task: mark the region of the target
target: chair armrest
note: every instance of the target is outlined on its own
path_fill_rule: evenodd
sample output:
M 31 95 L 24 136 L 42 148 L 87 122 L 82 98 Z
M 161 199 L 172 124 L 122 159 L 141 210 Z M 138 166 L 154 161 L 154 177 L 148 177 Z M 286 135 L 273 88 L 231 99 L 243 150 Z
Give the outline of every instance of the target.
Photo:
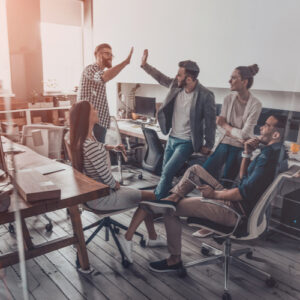
M 221 207 L 233 213 L 237 216 L 237 221 L 232 232 L 229 233 L 224 235 L 219 235 L 219 237 L 226 237 L 232 235 L 236 230 L 242 218 L 242 216 L 233 209 L 224 204 L 211 199 L 207 199 L 203 198 L 201 201 L 201 202 L 208 203 Z

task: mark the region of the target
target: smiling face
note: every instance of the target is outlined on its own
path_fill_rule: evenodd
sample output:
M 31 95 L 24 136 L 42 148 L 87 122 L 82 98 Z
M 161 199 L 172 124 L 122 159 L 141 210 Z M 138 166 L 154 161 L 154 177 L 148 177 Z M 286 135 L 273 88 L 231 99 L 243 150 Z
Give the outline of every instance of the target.
M 96 59 L 97 63 L 102 65 L 105 68 L 111 68 L 112 66 L 112 61 L 113 57 L 114 57 L 112 53 L 112 49 L 110 48 L 104 48 L 100 50 L 99 50 L 97 54 L 96 55 Z
M 264 144 L 268 144 L 273 140 L 279 139 L 280 138 L 280 134 L 276 127 L 278 122 L 278 120 L 272 116 L 270 116 L 266 121 L 264 125 L 260 127 L 260 132 L 261 136 L 260 137 L 260 141 Z
M 181 88 L 185 87 L 186 85 L 186 81 L 187 77 L 186 75 L 185 68 L 181 67 L 180 67 L 176 76 L 178 83 L 178 87 Z
M 232 74 L 230 80 L 229 79 L 230 87 L 231 91 L 236 91 L 238 92 L 242 90 L 246 89 L 247 84 L 248 80 L 247 79 L 243 80 L 238 70 L 235 69 Z

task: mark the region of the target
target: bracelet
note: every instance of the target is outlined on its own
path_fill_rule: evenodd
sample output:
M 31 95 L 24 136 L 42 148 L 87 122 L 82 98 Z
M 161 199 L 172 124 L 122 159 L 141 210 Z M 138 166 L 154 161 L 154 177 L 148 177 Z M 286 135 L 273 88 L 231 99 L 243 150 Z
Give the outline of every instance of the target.
M 253 155 L 249 154 L 242 152 L 242 157 L 245 158 L 251 158 L 251 156 Z

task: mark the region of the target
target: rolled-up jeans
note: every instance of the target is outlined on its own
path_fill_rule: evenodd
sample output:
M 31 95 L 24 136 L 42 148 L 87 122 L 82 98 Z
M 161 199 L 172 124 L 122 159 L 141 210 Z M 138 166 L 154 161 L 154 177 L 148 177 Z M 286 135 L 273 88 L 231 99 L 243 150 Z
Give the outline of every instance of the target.
M 159 182 L 155 190 L 156 199 L 159 200 L 167 196 L 168 196 L 169 192 L 172 187 L 172 181 L 176 173 L 181 169 L 185 162 L 190 157 L 193 152 L 193 146 L 191 140 L 187 140 L 179 139 L 171 136 L 170 135 L 165 149 L 161 177 Z
M 202 197 L 187 197 L 180 200 L 177 205 L 175 215 L 165 215 L 164 218 L 165 226 L 167 235 L 168 249 L 171 255 L 181 255 L 181 237 L 182 227 L 179 216 L 186 217 L 195 217 L 204 218 L 223 225 L 230 226 L 234 226 L 237 220 L 237 216 L 232 212 L 225 208 L 208 203 L 202 202 Z M 189 173 L 193 172 L 206 182 L 213 186 L 216 190 L 220 190 L 224 189 L 222 185 L 204 169 L 198 165 L 194 165 L 187 170 L 180 182 L 170 191 L 183 197 L 194 189 L 195 187 L 188 179 Z M 223 204 L 233 209 L 235 209 L 232 201 L 214 200 Z M 201 185 L 200 181 L 198 185 Z

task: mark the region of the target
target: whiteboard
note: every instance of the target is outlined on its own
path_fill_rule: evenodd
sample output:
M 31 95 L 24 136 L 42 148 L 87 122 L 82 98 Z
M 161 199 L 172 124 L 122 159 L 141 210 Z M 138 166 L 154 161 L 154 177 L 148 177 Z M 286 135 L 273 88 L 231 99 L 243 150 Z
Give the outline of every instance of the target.
M 205 86 L 224 88 L 228 87 L 228 81 L 232 71 L 237 66 L 257 63 L 261 70 L 255 77 L 253 88 L 263 90 L 286 91 L 300 91 L 300 27 L 299 23 L 300 0 L 294 0 L 163 0 L 93 0 L 93 25 L 94 46 L 105 41 L 112 45 L 115 56 L 114 64 L 121 62 L 127 56 L 131 45 L 135 48 L 131 64 L 119 74 L 117 80 L 123 82 L 155 83 L 156 82 L 139 67 L 143 50 L 149 48 L 149 63 L 171 77 L 176 75 L 179 61 L 189 59 L 196 61 L 200 67 L 199 79 Z

